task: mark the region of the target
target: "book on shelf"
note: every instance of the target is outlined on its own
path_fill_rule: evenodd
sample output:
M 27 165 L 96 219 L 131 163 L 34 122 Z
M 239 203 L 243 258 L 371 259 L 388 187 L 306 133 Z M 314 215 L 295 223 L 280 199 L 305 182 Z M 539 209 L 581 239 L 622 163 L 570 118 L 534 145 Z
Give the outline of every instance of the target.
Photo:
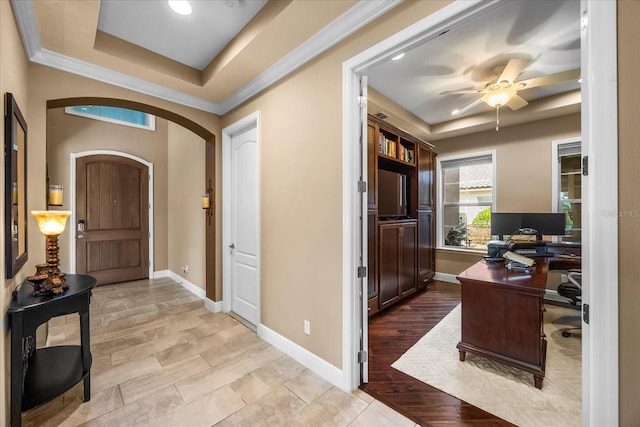
M 388 140 L 388 152 L 387 154 L 388 156 L 396 158 L 397 157 L 396 150 L 396 142 L 391 140 Z

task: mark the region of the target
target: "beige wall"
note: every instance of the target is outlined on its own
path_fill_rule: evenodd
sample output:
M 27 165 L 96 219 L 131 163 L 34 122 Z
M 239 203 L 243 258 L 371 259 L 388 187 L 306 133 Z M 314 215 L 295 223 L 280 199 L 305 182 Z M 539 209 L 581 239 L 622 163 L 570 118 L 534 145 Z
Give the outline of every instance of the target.
M 69 172 L 70 168 L 70 154 L 102 149 L 133 155 L 153 164 L 154 180 L 154 270 L 164 270 L 168 268 L 167 238 L 168 222 L 166 206 L 167 206 L 167 121 L 159 118 L 156 121 L 156 131 L 151 131 L 65 114 L 64 108 L 48 109 L 47 118 L 47 161 L 50 183 L 65 185 L 64 207 L 55 209 L 69 210 L 72 197 Z M 73 235 L 73 225 L 68 223 L 67 230 L 59 237 L 61 266 L 62 271 L 70 271 L 70 247 Z M 45 200 L 43 199 L 33 208 L 46 209 Z
M 28 85 L 27 74 L 28 64 L 14 19 L 9 1 L 0 1 L 0 95 L 2 99 L 2 114 L 4 118 L 4 101 L 6 92 L 11 92 L 14 96 L 28 126 L 27 155 L 27 161 L 30 166 L 35 159 L 41 159 L 43 154 L 38 152 L 38 141 L 32 137 L 30 125 L 33 115 L 29 107 Z M 33 258 L 38 259 L 37 243 L 44 245 L 44 241 L 38 238 L 34 229 L 36 220 L 29 219 L 27 248 L 29 256 L 28 262 L 16 275 L 13 279 L 6 280 L 5 257 L 4 221 L 4 203 L 0 203 L 0 215 L 3 225 L 0 237 L 0 275 L 2 286 L 0 290 L 0 307 L 2 315 L 2 335 L 0 353 L 0 364 L 3 368 L 3 373 L 0 385 L 0 422 L 8 426 L 9 388 L 10 359 L 9 357 L 10 343 L 5 314 L 9 305 L 11 292 L 24 278 L 32 273 Z M 37 177 L 28 170 L 27 177 L 27 208 L 31 206 L 38 197 L 30 189 L 37 181 Z M 0 175 L 0 186 L 4 195 L 4 166 Z M 4 141 L 4 120 L 0 120 L 0 134 Z M 44 248 L 41 252 L 44 257 Z
M 205 173 L 205 141 L 190 131 L 178 125 L 169 122 L 168 131 L 168 168 L 167 207 L 166 212 L 168 219 L 168 268 L 191 283 L 205 290 L 205 237 L 204 233 L 206 216 L 201 206 L 201 196 L 205 191 L 206 187 L 202 184 Z M 188 266 L 188 273 L 183 270 L 184 266 Z
M 455 276 L 462 272 L 483 258 L 484 254 L 474 252 L 470 252 L 441 249 L 436 251 L 436 271 L 439 273 L 449 274 Z
M 640 1 L 618 1 L 618 52 L 619 174 L 619 249 L 619 359 L 620 379 L 619 388 L 620 410 L 620 427 L 636 427 L 640 421 L 640 406 L 637 401 L 640 394 L 640 324 L 638 307 L 640 303 L 640 246 L 637 242 L 640 238 L 640 199 L 638 195 L 638 184 L 640 180 L 640 169 L 638 165 L 640 161 L 640 133 L 638 122 L 640 115 L 640 88 L 637 83 L 638 71 L 640 67 L 640 57 L 637 53 L 640 42 Z
M 262 246 L 261 323 L 337 367 L 342 368 L 342 238 L 342 88 L 341 69 L 344 61 L 450 2 L 404 2 L 389 13 L 306 65 L 265 92 L 223 117 L 223 127 L 257 110 L 261 111 L 261 214 Z M 303 334 L 303 320 L 311 321 L 311 336 Z
M 552 168 L 552 141 L 579 137 L 581 132 L 580 121 L 580 114 L 572 114 L 566 116 L 503 128 L 498 131 L 492 130 L 433 142 L 439 159 L 451 156 L 491 150 L 496 150 L 496 182 L 494 187 L 497 212 L 550 212 L 552 205 L 552 190 L 551 186 Z M 438 250 L 436 256 L 436 268 L 438 272 L 456 275 L 460 273 L 478 260 L 479 256 L 468 256 L 449 250 Z

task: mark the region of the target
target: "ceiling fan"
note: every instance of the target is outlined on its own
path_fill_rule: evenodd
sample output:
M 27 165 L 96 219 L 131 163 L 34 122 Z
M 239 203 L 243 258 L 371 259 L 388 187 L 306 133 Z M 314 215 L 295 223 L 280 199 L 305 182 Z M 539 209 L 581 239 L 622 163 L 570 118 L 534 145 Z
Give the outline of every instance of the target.
M 501 66 L 494 67 L 495 74 L 499 75 L 496 79 L 489 82 L 482 88 L 478 89 L 446 91 L 439 94 L 441 95 L 460 94 L 482 94 L 482 96 L 463 107 L 453 112 L 454 115 L 459 115 L 484 102 L 490 106 L 496 108 L 497 119 L 496 130 L 499 130 L 499 109 L 505 105 L 509 107 L 513 110 L 517 110 L 527 105 L 527 101 L 518 95 L 518 91 L 537 87 L 557 84 L 577 80 L 580 75 L 580 69 L 575 69 L 549 75 L 534 78 L 517 82 L 515 80 L 530 61 L 526 59 L 510 59 L 503 69 Z

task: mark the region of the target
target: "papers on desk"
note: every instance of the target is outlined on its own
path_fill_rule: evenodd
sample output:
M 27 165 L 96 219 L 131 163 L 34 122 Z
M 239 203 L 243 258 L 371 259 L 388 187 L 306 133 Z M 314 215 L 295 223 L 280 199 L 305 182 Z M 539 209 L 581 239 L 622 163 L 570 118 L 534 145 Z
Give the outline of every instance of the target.
M 535 263 L 533 259 L 524 256 L 511 251 L 506 251 L 503 257 L 508 260 L 507 268 L 511 270 L 517 270 L 521 271 L 530 272 L 531 270 L 531 266 Z
M 530 258 L 516 253 L 511 251 L 507 251 L 504 255 L 505 258 L 510 261 L 514 261 L 521 264 L 525 265 L 529 267 L 533 265 L 534 264 L 534 260 Z

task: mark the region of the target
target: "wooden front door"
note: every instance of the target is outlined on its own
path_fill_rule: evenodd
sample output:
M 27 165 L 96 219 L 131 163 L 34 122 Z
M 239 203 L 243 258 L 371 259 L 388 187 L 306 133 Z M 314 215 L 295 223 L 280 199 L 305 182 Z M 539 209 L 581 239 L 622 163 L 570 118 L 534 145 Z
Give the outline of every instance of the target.
M 96 155 L 79 158 L 76 161 L 76 238 L 76 269 L 78 273 L 91 275 L 97 279 L 98 284 L 106 284 L 148 278 L 149 220 L 148 167 L 134 160 L 111 155 Z

